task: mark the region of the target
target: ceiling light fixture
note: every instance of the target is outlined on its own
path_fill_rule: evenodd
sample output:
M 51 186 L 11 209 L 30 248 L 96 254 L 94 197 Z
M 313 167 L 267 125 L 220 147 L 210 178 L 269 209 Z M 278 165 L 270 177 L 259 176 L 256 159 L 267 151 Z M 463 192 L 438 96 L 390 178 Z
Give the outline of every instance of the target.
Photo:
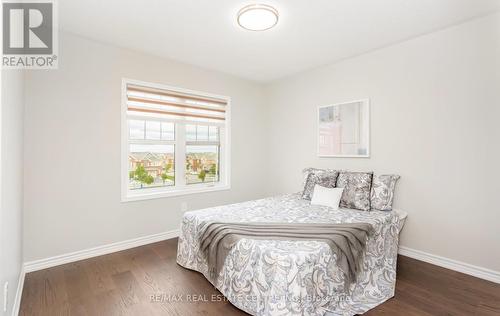
M 279 15 L 277 10 L 269 5 L 261 4 L 252 4 L 244 7 L 238 12 L 237 17 L 237 21 L 239 25 L 243 28 L 247 30 L 256 31 L 262 31 L 267 30 L 273 27 L 277 24 Z

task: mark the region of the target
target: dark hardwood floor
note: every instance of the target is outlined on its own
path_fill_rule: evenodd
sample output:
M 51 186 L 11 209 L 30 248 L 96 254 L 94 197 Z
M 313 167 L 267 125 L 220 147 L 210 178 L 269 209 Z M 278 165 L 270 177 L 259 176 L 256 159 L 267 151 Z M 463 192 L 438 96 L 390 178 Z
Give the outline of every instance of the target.
M 199 273 L 182 268 L 175 263 L 177 238 L 153 244 L 30 273 L 26 275 L 21 304 L 20 315 L 185 315 L 247 315 L 224 300 L 212 302 L 212 295 L 222 298 L 219 292 Z M 396 294 L 394 298 L 365 314 L 366 315 L 500 315 L 500 285 L 405 257 L 399 256 Z M 170 296 L 157 297 L 152 302 L 151 295 L 163 293 Z M 175 295 L 183 295 L 182 299 Z

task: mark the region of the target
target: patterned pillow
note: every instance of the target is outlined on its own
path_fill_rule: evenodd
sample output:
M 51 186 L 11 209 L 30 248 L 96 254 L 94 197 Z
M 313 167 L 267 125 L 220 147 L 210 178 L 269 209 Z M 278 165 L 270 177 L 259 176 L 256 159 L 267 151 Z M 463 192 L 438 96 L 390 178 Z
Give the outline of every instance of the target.
M 397 182 L 400 177 L 399 175 L 377 175 L 379 176 L 374 176 L 372 185 L 371 194 L 370 201 L 371 199 L 371 208 L 375 210 L 390 211 L 392 210 L 392 207 L 395 187 Z
M 309 175 L 309 174 L 314 173 L 320 173 L 326 171 L 325 169 L 321 169 L 315 168 L 309 167 L 311 168 L 306 168 L 302 170 L 303 178 L 303 186 L 304 186 L 306 182 Z
M 336 185 L 339 188 L 344 188 L 340 204 L 341 207 L 366 211 L 370 211 L 370 196 L 373 172 L 341 172 L 338 177 Z
M 310 172 L 307 177 L 305 182 L 304 189 L 302 195 L 302 199 L 311 200 L 312 195 L 316 184 L 328 188 L 335 188 L 336 183 L 338 175 L 338 172 L 333 170 L 323 170 L 320 172 Z
M 323 169 L 315 168 L 309 167 L 311 168 L 306 168 L 302 170 L 303 178 L 302 186 L 304 187 L 306 183 L 308 177 L 310 173 L 318 174 L 328 172 L 332 173 L 335 172 L 337 173 L 337 177 L 340 171 L 331 169 Z

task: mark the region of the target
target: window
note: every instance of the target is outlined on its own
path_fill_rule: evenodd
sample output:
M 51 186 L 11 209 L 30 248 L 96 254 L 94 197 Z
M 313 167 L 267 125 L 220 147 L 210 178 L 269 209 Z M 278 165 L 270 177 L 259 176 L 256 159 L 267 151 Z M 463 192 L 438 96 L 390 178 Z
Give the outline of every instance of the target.
M 215 126 L 199 125 L 186 125 L 186 184 L 190 185 L 191 184 L 207 182 L 215 183 L 219 182 L 219 153 L 220 149 L 219 136 L 219 127 Z
M 122 200 L 127 201 L 228 189 L 229 185 L 229 121 L 230 105 L 229 98 L 208 94 L 124 79 L 122 95 Z

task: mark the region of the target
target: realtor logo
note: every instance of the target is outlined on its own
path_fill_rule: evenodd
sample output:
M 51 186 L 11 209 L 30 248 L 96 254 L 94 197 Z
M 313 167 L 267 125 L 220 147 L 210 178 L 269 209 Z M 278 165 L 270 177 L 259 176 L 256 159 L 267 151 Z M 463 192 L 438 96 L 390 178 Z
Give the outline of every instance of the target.
M 3 47 L 2 66 L 6 68 L 29 69 L 46 69 L 57 68 L 57 29 L 54 0 L 36 1 L 32 1 L 27 2 L 19 1 L 4 1 L 2 4 Z

